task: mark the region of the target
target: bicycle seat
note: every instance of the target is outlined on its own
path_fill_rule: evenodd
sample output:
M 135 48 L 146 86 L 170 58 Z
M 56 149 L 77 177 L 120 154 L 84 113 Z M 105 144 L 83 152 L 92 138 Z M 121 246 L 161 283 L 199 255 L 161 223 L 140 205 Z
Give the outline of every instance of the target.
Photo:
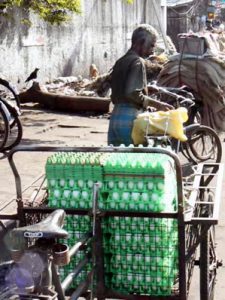
M 68 236 L 68 232 L 62 228 L 65 216 L 65 212 L 61 209 L 58 209 L 53 212 L 47 217 L 38 223 L 32 225 L 21 227 L 16 228 L 11 231 L 12 235 L 15 237 L 20 237 L 22 236 L 26 238 L 44 238 L 48 239 L 61 238 L 67 238 Z

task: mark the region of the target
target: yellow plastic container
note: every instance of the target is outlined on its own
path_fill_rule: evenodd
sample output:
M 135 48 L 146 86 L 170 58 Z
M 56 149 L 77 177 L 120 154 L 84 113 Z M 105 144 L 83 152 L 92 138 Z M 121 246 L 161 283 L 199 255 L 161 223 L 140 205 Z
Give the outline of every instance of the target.
M 188 114 L 186 108 L 181 107 L 181 108 L 176 109 L 168 111 L 146 112 L 138 115 L 134 121 L 132 133 L 132 137 L 134 144 L 142 144 L 145 142 L 145 138 L 146 134 L 150 135 L 165 134 L 177 139 L 181 141 L 186 141 L 187 139 L 186 135 L 184 134 L 184 130 L 183 123 L 188 120 Z

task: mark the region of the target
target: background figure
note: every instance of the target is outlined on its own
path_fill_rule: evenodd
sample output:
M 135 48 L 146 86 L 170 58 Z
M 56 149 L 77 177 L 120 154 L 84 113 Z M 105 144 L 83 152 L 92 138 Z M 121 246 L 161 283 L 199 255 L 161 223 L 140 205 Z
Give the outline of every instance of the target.
M 214 29 L 213 25 L 212 20 L 208 19 L 206 21 L 206 28 L 205 29 L 212 32 Z
M 125 55 L 116 62 L 113 68 L 111 76 L 111 86 L 112 90 L 111 99 L 114 105 L 114 108 L 111 115 L 108 133 L 108 143 L 117 146 L 123 144 L 127 146 L 133 142 L 131 136 L 133 126 L 133 122 L 137 115 L 141 112 L 148 106 L 154 107 L 155 109 L 162 110 L 166 110 L 171 108 L 170 105 L 154 100 L 147 96 L 147 82 L 144 58 L 147 58 L 153 54 L 153 50 L 156 44 L 158 33 L 153 27 L 147 24 L 144 24 L 135 29 L 132 35 L 132 42 L 131 47 Z

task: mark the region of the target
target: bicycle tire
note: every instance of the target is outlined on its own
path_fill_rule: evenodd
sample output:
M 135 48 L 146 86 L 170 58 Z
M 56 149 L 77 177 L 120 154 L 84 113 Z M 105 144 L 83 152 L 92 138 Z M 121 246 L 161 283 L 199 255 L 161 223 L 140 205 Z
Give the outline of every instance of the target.
M 201 162 L 208 161 L 217 163 L 221 162 L 222 154 L 222 145 L 219 137 L 215 131 L 211 128 L 210 127 L 201 125 L 193 130 L 190 135 L 188 139 L 188 147 L 191 152 L 196 163 Z
M 14 147 L 19 144 L 22 138 L 23 134 L 23 128 L 20 120 L 18 116 L 13 116 L 14 120 L 13 119 L 13 124 L 11 125 L 9 129 L 9 133 L 6 141 L 4 147 L 3 146 L 4 151 L 10 150 Z
M 216 258 L 213 254 L 215 249 L 214 240 L 215 240 L 214 233 L 215 235 L 214 225 L 211 225 L 211 226 L 203 238 L 200 245 L 200 300 L 213 300 L 214 298 L 215 283 L 216 273 L 216 267 L 212 266 L 217 264 Z
M 197 108 L 197 107 L 195 108 L 191 111 L 189 116 L 188 119 L 187 123 L 188 125 L 193 124 L 201 124 L 202 122 L 202 118 L 201 113 Z
M 1 106 L 1 101 L 0 103 L 0 152 L 2 152 L 4 151 L 4 147 L 6 143 L 8 137 L 9 131 L 9 125 L 7 117 L 4 110 L 3 110 Z
M 1 98 L 6 100 L 10 102 L 13 101 L 16 105 L 19 109 L 20 107 L 20 101 L 19 96 L 11 85 L 8 81 L 1 78 L 0 79 L 0 94 Z

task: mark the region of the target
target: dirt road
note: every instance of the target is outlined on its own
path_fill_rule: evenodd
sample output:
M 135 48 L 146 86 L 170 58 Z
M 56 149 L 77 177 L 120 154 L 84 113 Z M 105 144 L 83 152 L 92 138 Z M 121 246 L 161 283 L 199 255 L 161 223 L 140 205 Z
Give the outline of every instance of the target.
M 107 139 L 108 120 L 107 116 L 98 116 L 98 117 L 59 113 L 43 110 L 32 105 L 23 107 L 22 121 L 24 130 L 22 145 L 31 145 L 62 146 L 97 146 L 106 145 Z M 15 157 L 15 161 L 21 175 L 23 188 L 28 185 L 40 174 L 44 172 L 44 167 L 46 159 L 49 153 L 24 153 L 17 153 Z M 6 158 L 0 157 L 0 210 L 10 214 L 16 212 L 16 202 L 11 200 L 15 197 L 15 184 L 13 176 Z M 218 224 L 216 231 L 217 235 L 218 253 L 218 257 L 225 260 L 224 248 L 225 246 L 225 238 L 224 234 L 225 228 L 225 206 L 222 201 L 219 226 Z M 225 267 L 221 267 L 218 272 L 218 278 L 216 288 L 215 300 L 225 300 Z M 199 300 L 198 271 L 196 272 L 189 299 L 194 300 Z
M 107 141 L 107 136 L 108 120 L 107 116 L 92 116 L 87 114 L 87 116 L 52 112 L 45 110 L 37 109 L 32 105 L 31 107 L 27 106 L 23 107 L 23 111 L 21 119 L 23 124 L 24 133 L 21 145 L 54 146 L 60 146 L 64 147 L 73 146 L 97 146 L 106 145 Z M 46 158 L 49 154 L 31 153 L 22 152 L 15 155 L 15 160 L 19 170 L 22 180 L 23 187 L 29 185 L 33 178 L 44 172 L 44 165 Z M 3 157 L 1 157 L 0 164 L 0 184 L 1 188 L 0 199 L 0 209 L 10 213 L 14 211 L 15 205 L 7 205 L 10 199 L 15 196 L 15 187 L 14 178 L 8 164 L 7 160 Z

